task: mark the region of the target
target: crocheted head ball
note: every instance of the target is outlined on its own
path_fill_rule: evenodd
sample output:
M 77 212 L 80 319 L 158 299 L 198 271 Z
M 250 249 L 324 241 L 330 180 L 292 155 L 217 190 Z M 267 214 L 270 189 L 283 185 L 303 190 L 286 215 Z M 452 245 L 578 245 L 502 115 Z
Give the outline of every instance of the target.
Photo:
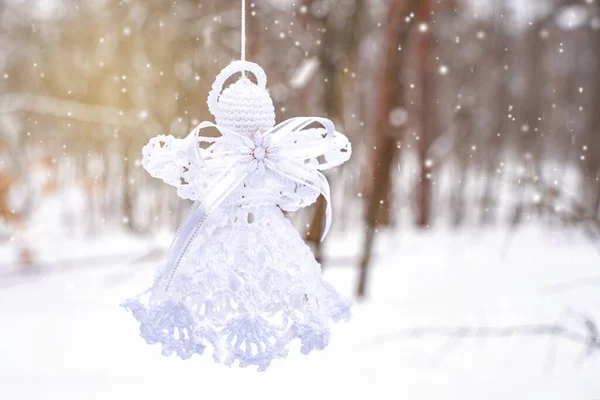
M 263 132 L 269 129 L 275 125 L 275 113 L 273 103 L 266 89 L 266 83 L 267 79 L 263 69 L 258 64 L 240 60 L 232 63 L 222 70 L 216 78 L 207 101 L 211 113 L 215 118 L 216 124 L 234 131 L 240 134 L 252 135 L 257 129 Z M 225 87 L 227 80 L 234 75 L 241 73 L 241 78 L 231 85 Z M 256 80 L 256 84 L 247 77 L 252 75 Z
M 267 90 L 260 87 L 247 78 L 243 77 L 236 82 L 225 89 L 218 98 L 218 109 L 215 114 L 215 118 L 217 125 L 226 127 L 238 133 L 250 135 L 254 133 L 258 129 L 264 132 L 275 125 L 275 112 L 273 102 Z

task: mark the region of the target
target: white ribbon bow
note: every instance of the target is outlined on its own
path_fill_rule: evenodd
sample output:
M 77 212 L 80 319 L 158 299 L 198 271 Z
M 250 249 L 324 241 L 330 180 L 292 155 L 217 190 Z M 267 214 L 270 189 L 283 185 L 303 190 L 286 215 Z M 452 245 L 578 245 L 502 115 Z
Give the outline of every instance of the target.
M 333 123 L 329 119 L 314 117 L 300 117 L 287 120 L 262 133 L 257 130 L 254 139 L 209 122 L 202 122 L 190 133 L 187 140 L 192 140 L 194 153 L 204 166 L 218 173 L 204 193 L 202 199 L 194 203 L 179 226 L 167 255 L 166 268 L 170 269 L 164 291 L 168 290 L 180 263 L 187 250 L 209 217 L 230 194 L 251 174 L 256 173 L 263 175 L 268 170 L 285 178 L 310 188 L 323 195 L 326 201 L 326 218 L 321 240 L 325 238 L 331 226 L 331 214 L 330 189 L 327 179 L 321 172 L 305 163 L 309 159 L 317 158 L 325 153 L 335 132 Z M 216 142 L 217 138 L 199 136 L 200 130 L 209 127 L 214 127 L 234 145 L 224 151 L 212 151 L 200 152 L 199 142 Z M 284 140 L 316 122 L 325 128 L 324 135 L 312 140 Z

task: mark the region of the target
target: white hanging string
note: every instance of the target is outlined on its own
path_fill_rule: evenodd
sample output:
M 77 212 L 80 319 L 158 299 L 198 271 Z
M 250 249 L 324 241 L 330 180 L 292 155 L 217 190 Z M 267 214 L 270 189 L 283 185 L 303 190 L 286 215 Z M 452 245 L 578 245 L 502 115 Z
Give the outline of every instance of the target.
M 246 0 L 241 0 L 242 5 L 241 16 L 241 60 L 244 61 L 246 60 Z

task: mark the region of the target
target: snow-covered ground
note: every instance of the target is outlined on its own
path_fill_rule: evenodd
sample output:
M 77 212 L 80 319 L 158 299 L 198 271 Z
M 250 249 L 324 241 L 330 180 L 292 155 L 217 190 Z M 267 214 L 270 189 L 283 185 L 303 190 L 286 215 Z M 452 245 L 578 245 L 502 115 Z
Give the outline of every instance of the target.
M 507 232 L 437 231 L 426 233 L 404 232 L 382 235 L 371 277 L 368 300 L 355 306 L 352 322 L 334 326 L 330 345 L 325 351 L 303 356 L 295 351 L 287 360 L 277 360 L 266 372 L 220 366 L 208 358 L 195 357 L 186 361 L 161 356 L 158 346 L 148 346 L 138 335 L 138 328 L 133 318 L 117 304 L 149 285 L 157 255 L 150 252 L 154 244 L 131 238 L 98 239 L 93 243 L 123 256 L 93 267 L 54 268 L 51 273 L 15 278 L 13 274 L 0 277 L 0 399 L 216 399 L 477 399 L 600 400 L 600 353 L 588 354 L 586 345 L 577 341 L 591 330 L 581 321 L 584 317 L 600 324 L 600 248 L 573 231 L 526 228 L 507 241 Z M 336 236 L 328 243 L 327 253 L 331 266 L 324 275 L 342 291 L 351 294 L 356 280 L 355 257 L 361 240 L 354 235 Z M 574 340 L 555 335 L 527 335 L 525 331 L 537 325 L 561 325 Z M 514 334 L 506 336 L 498 329 L 516 327 Z

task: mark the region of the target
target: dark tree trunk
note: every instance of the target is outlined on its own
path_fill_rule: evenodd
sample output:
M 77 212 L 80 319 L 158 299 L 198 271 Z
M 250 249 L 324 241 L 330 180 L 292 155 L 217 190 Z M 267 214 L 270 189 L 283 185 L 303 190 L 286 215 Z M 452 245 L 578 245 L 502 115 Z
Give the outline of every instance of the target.
M 373 110 L 372 128 L 371 135 L 374 145 L 371 161 L 372 185 L 366 200 L 367 204 L 365 218 L 366 232 L 363 247 L 363 252 L 360 264 L 360 271 L 356 293 L 359 298 L 365 297 L 368 278 L 368 270 L 372 255 L 372 250 L 381 209 L 389 207 L 389 203 L 385 201 L 388 197 L 393 166 L 397 151 L 397 143 L 401 133 L 392 129 L 389 123 L 389 116 L 394 106 L 399 100 L 404 106 L 404 100 L 397 97 L 403 92 L 399 82 L 399 75 L 401 68 L 401 52 L 397 49 L 407 40 L 407 29 L 405 28 L 404 17 L 410 2 L 403 0 L 392 0 L 390 6 L 383 40 L 384 48 L 381 55 L 376 83 L 377 102 Z
M 352 17 L 341 26 L 338 21 L 333 21 L 334 15 L 330 15 L 323 20 L 325 28 L 321 50 L 319 57 L 324 74 L 326 87 L 323 93 L 323 105 L 326 116 L 338 125 L 338 129 L 343 130 L 344 112 L 344 96 L 345 88 L 344 65 L 351 67 L 354 63 L 359 43 L 357 31 L 359 23 L 360 11 L 362 7 L 362 0 L 357 0 L 357 7 Z M 324 226 L 324 221 L 326 205 L 323 197 L 319 197 L 313 210 L 310 226 L 305 238 L 306 242 L 311 246 L 318 262 L 322 263 L 323 259 L 320 235 Z M 340 49 L 340 38 L 351 37 L 344 50 Z
M 416 17 L 415 33 L 417 37 L 417 67 L 420 98 L 419 121 L 419 144 L 417 149 L 419 160 L 419 182 L 417 190 L 417 207 L 418 207 L 416 224 L 420 227 L 428 227 L 431 219 L 431 207 L 432 185 L 430 174 L 430 169 L 427 163 L 427 154 L 433 138 L 431 120 L 433 101 L 432 95 L 430 63 L 433 50 L 433 36 L 431 24 L 431 13 L 432 9 L 431 0 L 419 0 Z M 425 26 L 429 28 L 423 30 L 420 26 Z

